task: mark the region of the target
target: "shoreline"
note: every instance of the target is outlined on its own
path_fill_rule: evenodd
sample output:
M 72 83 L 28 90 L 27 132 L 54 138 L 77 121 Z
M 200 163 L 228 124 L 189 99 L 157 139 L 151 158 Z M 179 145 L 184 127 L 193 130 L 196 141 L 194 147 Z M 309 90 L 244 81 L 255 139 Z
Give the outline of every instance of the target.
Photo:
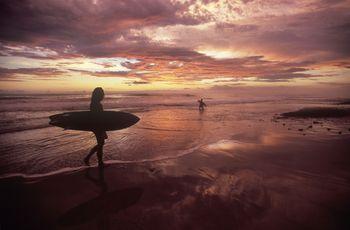
M 1 198 L 4 229 L 22 228 L 31 229 L 94 229 L 109 228 L 134 229 L 141 225 L 145 229 L 179 229 L 188 227 L 194 229 L 211 229 L 215 227 L 225 229 L 235 228 L 242 229 L 279 229 L 283 228 L 294 229 L 304 225 L 309 229 L 346 229 L 350 226 L 346 219 L 350 198 L 350 158 L 347 154 L 349 135 L 321 142 L 308 140 L 300 136 L 285 142 L 250 145 L 243 142 L 218 141 L 207 148 L 195 150 L 192 154 L 188 154 L 178 158 L 132 164 L 109 164 L 102 170 L 95 166 L 83 167 L 76 171 L 64 172 L 52 175 L 22 178 L 12 177 L 0 179 L 3 194 Z M 320 220 L 319 216 L 325 217 Z M 332 152 L 336 148 L 336 153 Z

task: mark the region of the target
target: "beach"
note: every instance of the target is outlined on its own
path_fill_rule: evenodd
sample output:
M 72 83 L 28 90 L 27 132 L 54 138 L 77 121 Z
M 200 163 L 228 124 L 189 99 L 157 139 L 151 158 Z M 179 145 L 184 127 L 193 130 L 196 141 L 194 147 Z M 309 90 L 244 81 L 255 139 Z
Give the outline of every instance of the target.
M 71 0 L 67 1 L 19 0 L 1 0 L 0 8 L 0 230 L 120 230 L 350 230 L 350 221 L 350 0 L 138 0 Z
M 131 112 L 141 118 L 137 124 L 124 130 L 109 132 L 104 151 L 105 169 L 98 168 L 96 158 L 92 157 L 90 168 L 84 165 L 83 158 L 95 143 L 93 133 L 61 129 L 48 125 L 48 116 L 61 112 L 87 109 L 89 95 L 35 95 L 20 98 L 2 97 L 0 147 L 1 151 L 0 164 L 1 208 L 2 216 L 1 229 L 309 229 L 349 229 L 348 217 L 350 213 L 350 157 L 348 153 L 350 136 L 350 117 L 282 117 L 281 114 L 311 107 L 334 107 L 339 99 L 319 98 L 287 98 L 275 97 L 245 98 L 211 95 L 204 99 L 208 107 L 202 112 L 198 111 L 196 94 L 161 95 L 157 94 L 112 94 L 103 101 L 106 110 Z M 340 105 L 347 110 L 349 105 Z

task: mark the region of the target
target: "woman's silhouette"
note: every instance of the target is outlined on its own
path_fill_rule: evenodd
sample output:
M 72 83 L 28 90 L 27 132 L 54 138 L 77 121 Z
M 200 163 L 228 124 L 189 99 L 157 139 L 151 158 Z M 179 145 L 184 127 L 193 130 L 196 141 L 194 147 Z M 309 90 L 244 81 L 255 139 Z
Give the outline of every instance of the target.
M 89 161 L 92 155 L 96 152 L 98 160 L 98 164 L 100 167 L 104 165 L 103 160 L 103 146 L 105 142 L 105 141 L 108 137 L 105 130 L 99 129 L 99 127 L 95 127 L 97 128 L 92 131 L 95 135 L 97 141 L 97 145 L 92 148 L 89 153 L 84 159 L 85 164 L 89 166 Z M 101 103 L 101 102 L 104 98 L 104 92 L 102 88 L 98 87 L 93 90 L 91 100 L 90 107 L 90 111 L 94 113 L 98 113 L 103 111 L 103 107 Z

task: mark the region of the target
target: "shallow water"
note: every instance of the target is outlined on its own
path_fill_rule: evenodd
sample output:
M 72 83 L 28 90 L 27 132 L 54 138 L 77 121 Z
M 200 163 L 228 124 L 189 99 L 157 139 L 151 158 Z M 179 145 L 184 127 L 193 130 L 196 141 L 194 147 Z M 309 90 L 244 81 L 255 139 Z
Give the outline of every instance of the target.
M 298 119 L 276 120 L 272 117 L 277 114 L 309 106 L 326 106 L 331 102 L 327 99 L 272 98 L 239 98 L 228 95 L 219 97 L 215 95 L 205 100 L 209 107 L 203 112 L 198 112 L 196 103 L 197 95 L 181 94 L 172 95 L 154 94 L 111 94 L 103 102 L 106 110 L 121 110 L 134 113 L 141 118 L 140 122 L 132 127 L 120 131 L 108 132 L 108 137 L 104 150 L 104 158 L 106 162 L 127 163 L 155 161 L 180 157 L 198 150 L 205 150 L 205 152 L 223 152 L 231 148 L 247 148 L 255 144 L 271 145 L 283 141 L 289 141 L 292 137 L 304 135 L 304 139 L 317 140 L 338 138 L 341 130 L 343 136 L 349 136 L 350 122 L 348 118 L 336 119 L 317 119 L 322 124 L 313 124 L 313 128 L 308 128 L 315 119 Z M 92 133 L 88 132 L 65 130 L 50 126 L 48 116 L 61 112 L 87 109 L 89 105 L 89 95 L 42 95 L 14 96 L 2 95 L 0 102 L 0 122 L 1 126 L 0 137 L 0 174 L 9 174 L 13 173 L 30 174 L 46 173 L 66 168 L 83 167 L 82 159 L 95 144 L 95 139 Z M 91 164 L 97 163 L 93 157 Z
M 105 168 L 97 169 L 95 156 L 92 160 L 93 167 L 83 166 L 83 159 L 95 142 L 93 133 L 65 130 L 48 125 L 48 116 L 63 111 L 85 109 L 89 104 L 88 96 L 75 95 L 75 100 L 69 102 L 66 95 L 59 95 L 59 99 L 25 99 L 0 99 L 1 107 L 9 110 L 1 112 L 2 131 L 0 135 L 0 183 L 2 190 L 0 201 L 4 220 L 1 224 L 7 229 L 150 229 L 344 229 L 349 229 L 350 165 L 349 149 L 350 131 L 350 118 L 324 119 L 277 119 L 278 114 L 312 106 L 330 106 L 334 101 L 327 99 L 273 98 L 245 99 L 213 96 L 205 101 L 209 107 L 202 113 L 197 110 L 195 96 L 183 95 L 170 96 L 158 95 L 113 95 L 105 101 L 105 109 L 130 111 L 140 117 L 139 123 L 127 129 L 110 132 L 104 150 Z M 13 108 L 22 108 L 19 112 Z

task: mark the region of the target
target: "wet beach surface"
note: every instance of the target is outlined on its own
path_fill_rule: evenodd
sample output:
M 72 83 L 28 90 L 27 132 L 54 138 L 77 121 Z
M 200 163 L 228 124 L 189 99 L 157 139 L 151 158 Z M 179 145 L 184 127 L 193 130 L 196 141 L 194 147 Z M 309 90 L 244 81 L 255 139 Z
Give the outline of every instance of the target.
M 96 167 L 84 168 L 54 175 L 23 178 L 19 176 L 1 179 L 2 229 L 164 229 L 320 229 L 348 229 L 349 225 L 348 221 L 350 200 L 350 178 L 348 148 L 348 138 L 335 139 L 324 142 L 313 140 L 306 141 L 302 136 L 276 143 L 265 142 L 257 143 L 245 143 L 225 140 L 213 144 L 195 152 L 175 159 L 163 160 L 152 162 L 125 164 L 109 164 L 102 170 Z
M 175 158 L 191 153 L 201 148 L 223 140 L 244 141 L 256 142 L 262 138 L 269 139 L 276 137 L 291 137 L 303 135 L 304 139 L 313 138 L 322 141 L 350 134 L 350 117 L 334 118 L 301 118 L 279 119 L 280 114 L 289 111 L 293 111 L 304 107 L 313 106 L 301 103 L 267 102 L 257 103 L 227 104 L 212 104 L 205 112 L 199 112 L 195 106 L 159 106 L 151 108 L 110 109 L 131 112 L 142 119 L 135 125 L 125 130 L 108 132 L 109 139 L 106 140 L 104 159 L 112 163 L 136 163 L 157 161 L 162 159 Z M 9 117 L 20 117 L 20 120 L 6 120 L 6 115 L 1 118 L 6 121 L 4 128 L 13 129 L 17 127 L 25 128 L 19 131 L 10 131 L 0 134 L 0 175 L 5 176 L 20 174 L 28 175 L 39 174 L 45 174 L 64 169 L 70 170 L 84 165 L 82 159 L 97 142 L 92 132 L 65 130 L 61 128 L 50 126 L 48 116 L 58 112 L 41 112 L 32 118 L 32 112 L 27 111 L 24 116 L 23 111 Z M 38 126 L 30 128 L 33 122 Z M 92 164 L 97 163 L 92 157 Z
M 195 108 L 179 106 L 169 108 L 165 106 L 146 111 L 134 112 L 142 119 L 137 125 L 119 132 L 110 132 L 105 148 L 106 168 L 98 169 L 94 158 L 90 167 L 83 166 L 82 159 L 95 142 L 89 132 L 67 131 L 54 127 L 2 134 L 0 139 L 3 152 L 1 159 L 1 228 L 6 229 L 287 229 L 348 229 L 350 224 L 348 218 L 350 211 L 350 158 L 349 154 L 350 118 L 339 118 L 277 119 L 279 114 L 305 107 L 305 104 L 265 102 L 259 103 L 210 105 L 202 114 Z

